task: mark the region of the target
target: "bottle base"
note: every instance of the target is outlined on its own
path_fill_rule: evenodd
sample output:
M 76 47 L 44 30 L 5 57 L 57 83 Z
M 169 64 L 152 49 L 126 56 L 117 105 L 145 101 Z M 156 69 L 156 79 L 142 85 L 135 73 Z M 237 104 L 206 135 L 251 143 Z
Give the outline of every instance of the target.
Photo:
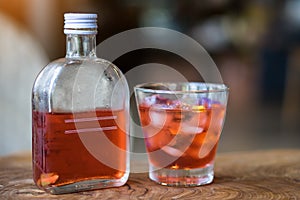
M 59 194 L 74 193 L 78 192 L 94 190 L 108 188 L 113 187 L 117 187 L 122 186 L 127 182 L 128 176 L 129 175 L 125 176 L 120 179 L 103 179 L 87 180 L 69 184 L 65 185 L 56 186 L 52 186 L 45 188 L 43 188 L 45 191 L 51 194 Z
M 153 181 L 166 186 L 176 186 L 187 187 L 204 185 L 212 183 L 214 176 L 213 165 L 211 164 L 205 167 L 196 169 L 170 169 L 162 168 L 158 169 L 150 164 L 149 178 Z

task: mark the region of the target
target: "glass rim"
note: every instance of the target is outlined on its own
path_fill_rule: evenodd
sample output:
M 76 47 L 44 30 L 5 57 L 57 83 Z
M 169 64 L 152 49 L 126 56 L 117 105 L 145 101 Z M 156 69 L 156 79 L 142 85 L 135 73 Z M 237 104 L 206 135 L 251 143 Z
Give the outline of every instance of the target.
M 196 82 L 147 82 L 149 83 L 144 83 L 134 86 L 134 90 L 136 91 L 140 91 L 148 93 L 160 93 L 171 94 L 190 93 L 211 93 L 224 92 L 228 92 L 230 88 L 223 83 L 216 83 Z M 167 86 L 171 86 L 171 85 L 175 86 L 182 85 L 196 85 L 201 86 L 201 89 L 196 89 L 182 90 L 175 88 L 176 89 L 171 89 Z M 155 89 L 155 87 L 160 87 L 158 86 L 163 86 L 169 88 L 167 89 Z M 154 88 L 149 88 L 152 87 Z

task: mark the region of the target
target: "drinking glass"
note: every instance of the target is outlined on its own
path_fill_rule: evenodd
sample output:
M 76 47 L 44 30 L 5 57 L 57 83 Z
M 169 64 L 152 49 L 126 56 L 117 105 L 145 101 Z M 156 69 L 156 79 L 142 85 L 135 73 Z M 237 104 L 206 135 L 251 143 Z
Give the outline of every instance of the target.
M 226 110 L 229 89 L 226 85 L 222 84 L 195 82 L 183 82 L 179 83 L 146 83 L 135 86 L 135 94 L 141 125 L 143 131 L 146 149 L 149 162 L 149 178 L 154 181 L 162 185 L 175 186 L 195 186 L 208 184 L 212 182 L 214 177 L 214 161 L 220 136 L 224 122 Z

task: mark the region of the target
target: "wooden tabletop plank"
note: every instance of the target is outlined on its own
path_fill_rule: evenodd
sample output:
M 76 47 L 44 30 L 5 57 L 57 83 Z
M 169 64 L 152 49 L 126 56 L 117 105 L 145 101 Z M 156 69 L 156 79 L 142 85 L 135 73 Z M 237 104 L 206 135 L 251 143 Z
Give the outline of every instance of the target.
M 222 153 L 218 155 L 216 159 L 215 178 L 212 184 L 204 186 L 186 188 L 182 187 L 169 187 L 159 185 L 149 180 L 147 173 L 131 173 L 127 184 L 118 188 L 112 188 L 71 194 L 57 195 L 50 195 L 39 189 L 35 186 L 32 180 L 31 160 L 30 153 L 5 157 L 0 158 L 0 199 L 60 199 L 64 200 L 75 199 L 141 199 L 200 199 L 234 199 L 300 199 L 300 150 L 269 150 L 267 151 L 239 152 L 231 153 Z

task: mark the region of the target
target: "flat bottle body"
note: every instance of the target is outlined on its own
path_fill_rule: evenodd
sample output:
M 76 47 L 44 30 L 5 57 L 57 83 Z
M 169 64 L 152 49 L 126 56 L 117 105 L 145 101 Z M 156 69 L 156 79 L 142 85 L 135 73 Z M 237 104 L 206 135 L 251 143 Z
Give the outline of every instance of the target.
M 128 89 L 126 81 L 120 71 L 113 64 L 101 59 L 72 60 L 63 58 L 55 61 L 44 68 L 37 78 L 33 87 L 32 106 L 32 142 L 33 146 L 32 150 L 34 179 L 37 186 L 53 194 L 68 193 L 103 188 L 120 186 L 126 183 L 129 173 L 129 165 L 128 104 Z

